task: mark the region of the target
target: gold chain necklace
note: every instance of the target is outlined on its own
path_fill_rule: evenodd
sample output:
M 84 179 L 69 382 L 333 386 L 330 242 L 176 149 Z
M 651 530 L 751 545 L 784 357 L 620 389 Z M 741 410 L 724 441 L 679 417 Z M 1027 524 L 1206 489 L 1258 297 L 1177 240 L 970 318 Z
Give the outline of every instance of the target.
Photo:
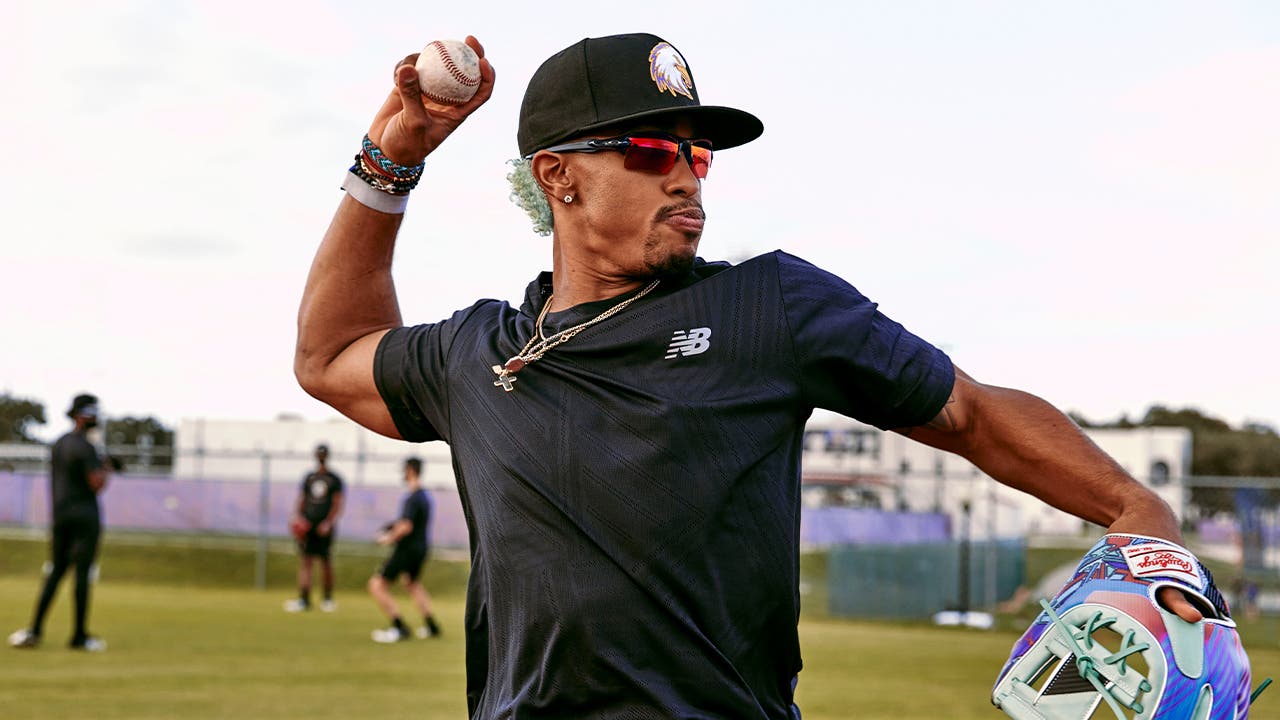
M 493 385 L 510 393 L 514 388 L 515 374 L 527 365 L 539 359 L 552 349 L 568 341 L 584 329 L 610 318 L 649 293 L 659 284 L 660 280 L 654 280 L 635 295 L 604 311 L 592 319 L 547 337 L 543 331 L 543 323 L 555 294 L 549 296 L 537 318 L 535 332 L 519 353 L 513 356 L 501 365 L 493 365 L 492 370 L 498 376 Z

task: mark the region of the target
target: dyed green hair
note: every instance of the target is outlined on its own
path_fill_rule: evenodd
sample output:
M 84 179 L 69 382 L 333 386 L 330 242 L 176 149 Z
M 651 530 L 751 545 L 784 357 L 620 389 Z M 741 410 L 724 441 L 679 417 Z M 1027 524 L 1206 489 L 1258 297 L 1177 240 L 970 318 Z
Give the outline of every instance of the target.
M 553 215 L 545 193 L 532 174 L 530 160 L 521 158 L 508 161 L 514 168 L 506 177 L 512 188 L 510 199 L 524 210 L 532 220 L 535 233 L 545 236 L 551 234 L 554 224 Z

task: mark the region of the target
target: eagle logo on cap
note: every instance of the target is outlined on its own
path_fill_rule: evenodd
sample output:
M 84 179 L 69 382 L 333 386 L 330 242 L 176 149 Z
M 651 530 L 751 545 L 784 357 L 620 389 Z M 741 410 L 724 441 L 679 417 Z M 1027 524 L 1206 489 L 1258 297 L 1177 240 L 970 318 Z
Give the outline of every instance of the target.
M 682 95 L 694 101 L 692 94 L 693 82 L 685 60 L 673 46 L 666 42 L 661 42 L 653 47 L 649 55 L 651 77 L 657 86 L 660 92 L 671 92 L 673 96 Z

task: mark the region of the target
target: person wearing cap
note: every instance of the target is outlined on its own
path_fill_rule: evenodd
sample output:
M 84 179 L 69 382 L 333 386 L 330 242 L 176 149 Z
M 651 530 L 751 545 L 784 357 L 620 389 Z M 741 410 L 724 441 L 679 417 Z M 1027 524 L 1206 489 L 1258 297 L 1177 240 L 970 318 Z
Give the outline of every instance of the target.
M 315 448 L 314 455 L 317 465 L 315 470 L 307 473 L 301 483 L 294 514 L 289 525 L 301 531 L 295 534 L 299 554 L 298 583 L 298 597 L 285 601 L 283 610 L 293 613 L 311 610 L 312 569 L 313 561 L 318 559 L 321 565 L 323 597 L 320 608 L 325 612 L 333 612 L 338 608 L 334 599 L 334 574 L 332 560 L 332 546 L 336 533 L 336 524 L 344 506 L 344 487 L 342 479 L 327 466 L 329 451 L 327 445 L 321 444 Z
M 98 399 L 89 393 L 75 396 L 67 414 L 74 424 L 73 429 L 59 438 L 51 447 L 50 502 L 52 518 L 51 541 L 51 567 L 44 581 L 30 626 L 15 632 L 8 638 L 12 647 L 34 648 L 40 645 L 47 613 L 66 570 L 75 566 L 74 628 L 69 645 L 74 649 L 95 652 L 106 650 L 106 642 L 88 632 L 87 625 L 90 597 L 91 569 L 96 558 L 101 530 L 98 496 L 106 487 L 110 471 L 119 465 L 109 458 L 104 461 L 88 438 L 89 431 L 98 425 Z
M 527 85 L 519 116 L 513 189 L 540 232 L 551 234 L 551 270 L 534 277 L 520 306 L 484 299 L 437 323 L 404 325 L 390 272 L 394 243 L 410 191 L 429 166 L 428 155 L 492 96 L 496 73 L 475 38 L 482 80 L 473 100 L 450 108 L 422 99 L 412 55 L 395 68 L 395 87 L 374 120 L 344 184 L 345 195 L 313 262 L 299 312 L 295 373 L 303 389 L 370 429 L 404 441 L 448 441 L 471 536 L 472 563 L 466 609 L 467 691 L 471 717 L 611 717 L 798 718 L 800 461 L 804 423 L 814 408 L 829 409 L 964 455 L 989 474 L 1101 525 L 1178 540 L 1178 528 L 1170 509 L 1093 446 L 1064 415 L 1032 395 L 978 383 L 956 368 L 941 350 L 910 333 L 846 281 L 782 251 L 732 265 L 698 258 L 705 215 L 701 191 L 715 154 L 759 137 L 763 123 L 745 111 L 703 103 L 688 59 L 669 42 L 649 34 L 582 39 L 546 60 Z

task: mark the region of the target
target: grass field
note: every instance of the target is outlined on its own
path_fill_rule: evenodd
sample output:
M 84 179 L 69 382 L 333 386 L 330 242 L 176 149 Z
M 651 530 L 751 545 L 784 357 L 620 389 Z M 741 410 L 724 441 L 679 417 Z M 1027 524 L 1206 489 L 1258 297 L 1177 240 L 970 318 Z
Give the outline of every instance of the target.
M 379 556 L 374 547 L 344 545 L 339 560 L 339 612 L 287 615 L 280 605 L 291 594 L 293 560 L 285 545 L 277 546 L 269 564 L 271 584 L 267 591 L 251 590 L 251 552 L 234 541 L 181 546 L 113 543 L 109 537 L 103 552 L 103 582 L 95 589 L 92 628 L 110 642 L 107 654 L 77 654 L 64 648 L 70 622 L 70 584 L 65 582 L 46 628 L 46 645 L 37 651 L 0 650 L 0 718 L 317 718 L 465 718 L 461 621 L 465 563 L 433 560 L 427 578 L 446 631 L 443 638 L 380 646 L 369 641 L 369 632 L 384 622 L 360 587 Z M 1003 718 L 986 700 L 990 685 L 1018 632 L 1012 629 L 988 631 L 838 620 L 807 612 L 800 626 L 806 668 L 801 675 L 798 698 L 806 720 L 861 718 Z M 26 623 L 34 600 L 44 548 L 42 540 L 0 538 L 0 629 L 6 633 Z M 1249 647 L 1256 676 L 1280 675 L 1280 648 L 1273 641 Z M 1280 718 L 1280 697 L 1263 696 L 1253 718 Z

